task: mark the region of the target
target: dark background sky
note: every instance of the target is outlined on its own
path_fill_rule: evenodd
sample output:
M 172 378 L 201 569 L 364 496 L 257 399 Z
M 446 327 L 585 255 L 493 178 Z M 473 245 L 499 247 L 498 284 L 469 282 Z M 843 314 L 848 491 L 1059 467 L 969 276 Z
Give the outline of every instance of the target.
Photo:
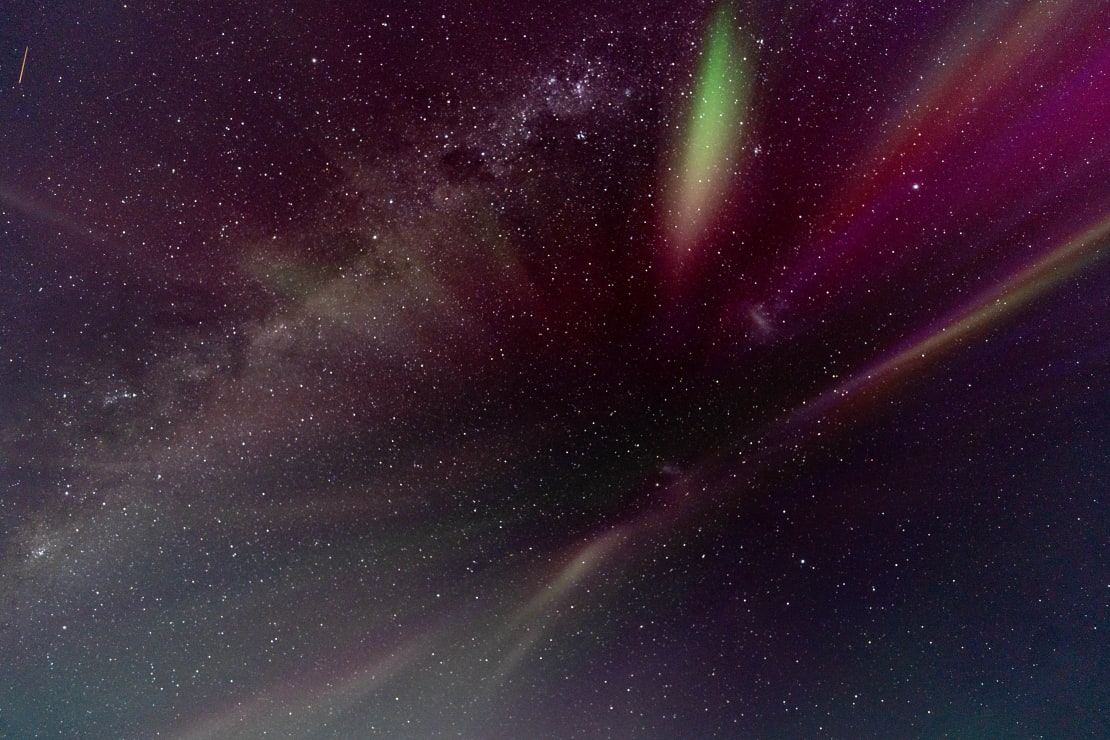
M 0 21 L 0 734 L 12 737 L 897 737 L 1103 737 L 1108 727 L 1110 577 L 1105 482 L 1110 471 L 1110 221 L 1110 7 L 1106 2 L 737 3 L 725 13 L 736 40 L 731 70 L 752 88 L 718 210 L 676 270 L 673 193 L 712 3 L 548 3 L 538 9 L 452 3 L 148 4 L 14 2 Z

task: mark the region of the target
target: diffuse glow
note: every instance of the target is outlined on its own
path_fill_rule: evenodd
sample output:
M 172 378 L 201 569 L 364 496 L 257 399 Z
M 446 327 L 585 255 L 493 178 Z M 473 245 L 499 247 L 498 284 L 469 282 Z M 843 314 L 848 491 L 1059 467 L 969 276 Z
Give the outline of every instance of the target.
M 935 66 L 924 70 L 915 78 L 914 90 L 896 117 L 888 122 L 886 135 L 877 138 L 875 144 L 845 179 L 843 193 L 830 201 L 814 233 L 821 235 L 806 251 L 807 258 L 796 271 L 801 283 L 839 280 L 837 275 L 821 264 L 821 259 L 834 258 L 838 263 L 872 243 L 869 238 L 885 221 L 875 216 L 877 209 L 892 207 L 904 194 L 905 172 L 916 169 L 934 171 L 947 160 L 943 152 L 968 139 L 964 133 L 974 122 L 997 121 L 998 107 L 1023 99 L 1014 92 L 1027 84 L 1031 71 L 1048 64 L 1043 45 L 1045 38 L 1065 38 L 1071 29 L 1096 26 L 1097 4 L 1064 0 L 1058 3 L 1003 4 L 972 8 L 937 49 Z M 972 128 L 993 132 L 992 127 L 979 125 Z

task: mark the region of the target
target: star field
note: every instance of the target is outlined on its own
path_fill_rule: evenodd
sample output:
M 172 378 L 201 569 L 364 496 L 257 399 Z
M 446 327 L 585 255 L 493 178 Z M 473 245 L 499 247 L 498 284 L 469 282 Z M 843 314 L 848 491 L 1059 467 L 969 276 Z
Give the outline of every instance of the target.
M 547 3 L 541 8 L 436 2 L 148 5 L 16 2 L 0 22 L 0 732 L 5 737 L 343 738 L 1100 737 L 1110 734 L 1110 562 L 1106 483 L 1110 461 L 1110 3 L 1062 1 Z

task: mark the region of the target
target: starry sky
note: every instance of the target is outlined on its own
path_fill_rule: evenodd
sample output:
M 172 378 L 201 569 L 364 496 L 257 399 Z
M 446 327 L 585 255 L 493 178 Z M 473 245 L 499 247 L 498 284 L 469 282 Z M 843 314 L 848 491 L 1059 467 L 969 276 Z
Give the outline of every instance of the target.
M 1110 3 L 1098 0 L 693 1 L 137 3 L 10 1 L 0 23 L 0 737 L 315 738 L 1104 737 L 1110 734 L 1110 258 Z

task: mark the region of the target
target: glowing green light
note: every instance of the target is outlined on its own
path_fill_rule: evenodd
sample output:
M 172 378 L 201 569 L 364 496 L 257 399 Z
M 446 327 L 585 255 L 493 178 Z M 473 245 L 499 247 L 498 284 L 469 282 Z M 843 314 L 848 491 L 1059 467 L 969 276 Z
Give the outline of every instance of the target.
M 729 5 L 722 2 L 712 17 L 703 40 L 693 97 L 676 174 L 671 206 L 671 224 L 677 245 L 682 251 L 689 251 L 717 213 L 726 195 L 730 179 L 737 161 L 742 140 L 741 133 L 748 110 L 750 91 L 750 72 L 742 44 L 733 26 Z

